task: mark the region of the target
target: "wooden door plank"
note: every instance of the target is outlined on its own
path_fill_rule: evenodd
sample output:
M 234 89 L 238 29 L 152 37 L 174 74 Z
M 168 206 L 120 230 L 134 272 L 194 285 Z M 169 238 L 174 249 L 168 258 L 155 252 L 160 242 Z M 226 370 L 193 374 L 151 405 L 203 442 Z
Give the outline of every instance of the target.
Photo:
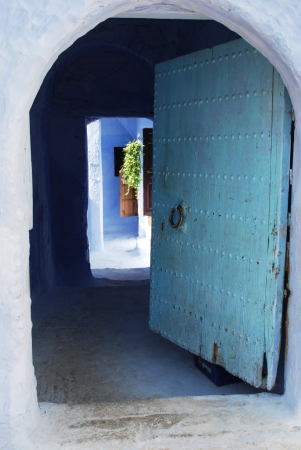
M 138 202 L 135 196 L 135 192 L 133 188 L 130 188 L 130 189 L 127 195 L 128 186 L 127 185 L 123 183 L 122 174 L 121 172 L 120 175 L 120 217 L 124 217 L 137 216 L 138 214 Z
M 154 190 L 152 246 L 150 328 L 186 349 L 224 367 L 230 372 L 256 386 L 267 386 L 270 390 L 275 382 L 279 343 L 284 271 L 284 251 L 288 180 L 289 130 L 287 112 L 290 107 L 283 83 L 271 64 L 249 44 L 240 39 L 236 41 L 159 64 L 156 69 L 155 96 L 153 175 Z M 169 226 L 169 215 L 172 208 L 180 204 L 185 212 L 185 226 L 179 229 Z M 263 374 L 263 364 L 266 356 L 268 377 Z

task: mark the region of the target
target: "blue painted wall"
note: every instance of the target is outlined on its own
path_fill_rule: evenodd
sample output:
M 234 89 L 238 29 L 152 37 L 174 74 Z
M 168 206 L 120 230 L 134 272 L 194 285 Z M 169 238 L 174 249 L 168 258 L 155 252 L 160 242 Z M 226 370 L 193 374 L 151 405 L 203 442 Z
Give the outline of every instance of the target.
M 120 205 L 119 182 L 119 177 L 115 177 L 114 170 L 114 147 L 123 147 L 130 141 L 137 138 L 137 122 L 135 118 L 103 118 L 101 121 L 101 146 L 103 174 L 103 208 L 104 230 L 104 238 L 114 235 L 119 237 L 126 236 L 138 236 L 138 217 L 120 217 Z
M 32 107 L 30 116 L 31 126 L 31 142 L 33 169 L 33 229 L 30 233 L 30 264 L 32 297 L 34 298 L 55 284 L 72 285 L 87 283 L 93 280 L 90 269 L 87 233 L 87 164 L 85 118 L 90 116 L 107 117 L 153 117 L 154 64 L 185 54 L 236 39 L 237 35 L 225 27 L 213 21 L 159 20 L 145 19 L 109 19 L 79 39 L 57 59 L 45 78 Z

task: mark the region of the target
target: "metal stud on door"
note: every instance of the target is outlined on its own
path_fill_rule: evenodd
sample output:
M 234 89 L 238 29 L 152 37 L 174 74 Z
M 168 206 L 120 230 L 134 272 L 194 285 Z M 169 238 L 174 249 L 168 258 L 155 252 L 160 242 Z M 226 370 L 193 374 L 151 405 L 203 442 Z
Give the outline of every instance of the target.
M 275 382 L 279 352 L 285 252 L 290 136 L 290 100 L 279 74 L 267 60 L 246 42 L 239 40 L 162 63 L 156 67 L 153 172 L 153 215 L 151 283 L 150 328 L 178 345 L 215 363 L 257 387 L 264 386 L 271 390 Z M 266 357 L 268 373 L 264 375 L 262 369 Z

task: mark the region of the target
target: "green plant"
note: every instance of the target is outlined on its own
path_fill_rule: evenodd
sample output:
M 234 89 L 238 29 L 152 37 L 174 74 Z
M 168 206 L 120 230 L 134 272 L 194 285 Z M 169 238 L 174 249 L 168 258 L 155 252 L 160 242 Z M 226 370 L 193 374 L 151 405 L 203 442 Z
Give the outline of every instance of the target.
M 124 157 L 123 164 L 121 168 L 123 182 L 127 185 L 127 189 L 126 196 L 128 194 L 131 187 L 135 190 L 135 195 L 138 200 L 138 190 L 139 184 L 142 179 L 140 175 L 141 173 L 140 155 L 142 154 L 142 146 L 139 140 L 130 141 L 123 149 Z

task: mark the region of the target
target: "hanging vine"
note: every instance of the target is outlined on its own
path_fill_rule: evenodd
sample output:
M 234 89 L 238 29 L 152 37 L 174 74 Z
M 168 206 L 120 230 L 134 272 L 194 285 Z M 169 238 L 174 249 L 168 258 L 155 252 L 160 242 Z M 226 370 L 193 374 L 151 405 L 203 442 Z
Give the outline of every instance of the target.
M 131 187 L 135 190 L 135 195 L 138 200 L 138 190 L 139 184 L 142 179 L 140 175 L 141 175 L 141 169 L 140 156 L 142 153 L 142 146 L 139 140 L 134 140 L 129 142 L 123 149 L 124 156 L 124 160 L 121 169 L 123 183 L 127 185 L 127 190 L 126 195 L 128 194 Z

